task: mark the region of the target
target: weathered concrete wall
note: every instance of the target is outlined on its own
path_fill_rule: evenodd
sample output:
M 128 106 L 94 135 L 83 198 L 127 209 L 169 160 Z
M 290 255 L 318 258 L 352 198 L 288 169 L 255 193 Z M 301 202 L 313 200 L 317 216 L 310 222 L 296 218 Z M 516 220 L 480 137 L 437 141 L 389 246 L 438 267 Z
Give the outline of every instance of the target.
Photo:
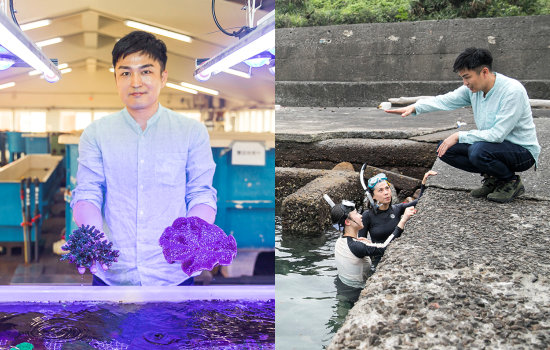
M 550 41 L 550 16 L 531 16 L 501 18 L 448 20 L 378 24 L 364 24 L 318 27 L 277 29 L 276 34 L 277 65 L 276 80 L 276 103 L 287 106 L 372 106 L 390 97 L 429 95 L 435 95 L 452 90 L 462 83 L 451 70 L 456 57 L 464 48 L 472 46 L 488 48 L 494 55 L 494 70 L 524 82 L 531 99 L 550 99 Z
M 428 188 L 417 206 L 418 213 L 407 225 L 404 235 L 391 246 L 344 323 L 333 339 L 329 349 L 548 349 L 550 342 L 550 261 L 548 251 L 550 229 L 548 203 L 529 200 L 517 200 L 511 203 L 501 204 L 488 203 L 485 199 L 474 199 L 465 192 Z
M 436 158 L 437 145 L 407 140 L 379 140 L 357 139 L 334 139 L 311 143 L 287 142 L 276 142 L 276 167 L 291 167 L 325 169 L 331 169 L 338 163 L 345 161 L 352 163 L 358 172 L 364 163 L 374 166 L 384 168 L 394 168 L 408 176 L 419 178 L 432 166 Z

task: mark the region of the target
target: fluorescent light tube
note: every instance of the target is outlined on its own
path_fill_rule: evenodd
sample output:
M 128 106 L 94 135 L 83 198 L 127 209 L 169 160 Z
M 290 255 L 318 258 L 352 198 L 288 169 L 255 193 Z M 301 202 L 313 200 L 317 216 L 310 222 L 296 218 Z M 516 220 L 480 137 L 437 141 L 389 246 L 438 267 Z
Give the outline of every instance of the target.
M 61 73 L 64 74 L 71 72 L 72 70 L 71 68 L 68 68 L 60 70 Z
M 60 69 L 60 70 L 68 67 L 68 63 L 58 64 L 57 68 Z M 28 73 L 32 76 L 37 75 L 42 73 L 42 72 L 38 70 L 34 70 Z
M 195 90 L 189 89 L 182 86 L 177 85 L 172 83 L 167 83 L 166 86 L 168 87 L 182 91 L 193 94 L 197 94 L 198 92 Z
M 0 12 L 0 44 L 7 50 L 28 64 L 35 69 L 44 73 L 48 82 L 52 83 L 56 82 L 61 78 L 61 74 L 55 66 L 33 42 L 16 26 L 14 22 L 3 13 Z
M 0 89 L 3 89 L 11 87 L 15 85 L 15 82 L 11 82 L 6 84 L 0 85 Z
M 110 72 L 114 73 L 115 69 L 114 71 L 114 67 L 113 69 L 112 67 L 110 68 L 109 69 Z
M 184 87 L 192 89 L 206 93 L 213 95 L 218 95 L 219 93 L 218 91 L 210 89 L 195 85 L 183 82 L 179 83 Z
M 250 75 L 246 72 L 244 72 L 237 70 L 229 68 L 223 71 L 223 72 L 234 75 L 245 78 L 250 78 Z
M 25 31 L 46 26 L 50 24 L 51 24 L 51 20 L 47 19 L 34 22 L 33 22 L 20 25 L 21 30 L 24 31 Z
M 192 40 L 192 38 L 188 36 L 174 32 L 166 30 L 156 27 L 137 22 L 129 20 L 125 20 L 124 24 L 130 27 L 142 30 L 156 34 L 164 36 L 178 40 L 190 43 Z
M 250 58 L 262 52 L 269 50 L 275 46 L 275 17 L 270 17 L 253 31 L 242 38 L 237 42 L 224 50 L 214 57 L 205 62 L 195 69 L 194 76 L 198 81 L 205 81 L 209 79 L 210 75 L 214 75 Z
M 42 47 L 54 44 L 59 43 L 63 41 L 63 38 L 59 37 L 57 38 L 55 38 L 42 41 L 36 43 L 37 46 Z

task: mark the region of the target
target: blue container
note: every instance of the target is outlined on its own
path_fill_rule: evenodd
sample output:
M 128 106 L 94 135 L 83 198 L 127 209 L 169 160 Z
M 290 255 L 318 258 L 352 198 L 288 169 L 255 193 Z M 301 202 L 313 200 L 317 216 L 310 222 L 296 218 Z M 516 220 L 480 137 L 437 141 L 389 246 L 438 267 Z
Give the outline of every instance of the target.
M 266 151 L 266 166 L 232 165 L 232 152 L 223 152 L 224 148 L 212 148 L 214 160 L 217 165 L 213 183 L 214 188 L 218 190 L 216 225 L 235 237 L 239 249 L 253 249 L 274 248 L 275 234 L 275 149 Z
M 215 224 L 224 230 L 227 234 L 231 234 L 235 237 L 239 249 L 249 249 L 270 250 L 274 249 L 275 233 L 275 152 L 274 148 L 266 152 L 266 159 L 265 166 L 254 166 L 232 165 L 232 157 L 231 152 L 224 152 L 225 147 L 212 147 L 212 154 L 217 167 L 212 184 L 217 191 L 217 214 Z M 71 144 L 66 143 L 66 156 L 67 184 L 72 191 L 76 186 L 76 173 L 78 169 L 78 143 L 73 140 Z M 69 204 L 71 197 L 66 195 L 66 238 L 77 228 Z M 60 143 L 65 143 L 61 138 Z
M 25 146 L 26 154 L 49 154 L 50 150 L 49 135 L 45 134 L 24 134 L 23 138 L 25 141 Z
M 20 178 L 28 176 L 33 177 L 37 176 L 40 180 L 39 189 L 39 210 L 42 216 L 38 228 L 40 238 L 41 225 L 53 202 L 55 193 L 58 191 L 62 177 L 63 167 L 62 156 L 40 155 L 35 155 L 25 157 L 7 165 L 0 170 L 0 211 L 0 242 L 24 242 L 23 229 L 21 225 L 23 220 L 22 215 L 20 192 Z M 33 215 L 35 206 L 34 191 L 34 184 L 31 187 L 31 216 Z M 33 225 L 32 230 L 32 240 L 34 241 L 35 230 Z M 44 158 L 39 161 L 35 157 L 39 157 Z M 47 167 L 48 171 L 43 170 Z
M 65 222 L 66 220 L 66 234 L 65 234 L 67 241 L 69 236 L 73 231 L 78 229 L 73 217 L 72 210 L 70 206 L 71 198 L 70 192 L 77 186 L 76 176 L 78 169 L 78 162 L 77 160 L 79 155 L 78 150 L 78 144 L 65 144 L 66 150 L 66 175 L 67 191 L 65 195 L 66 215 Z
M 26 147 L 24 138 L 21 135 L 23 134 L 20 132 L 7 132 L 7 139 L 9 155 L 9 162 L 11 163 L 14 159 L 14 154 L 26 153 Z

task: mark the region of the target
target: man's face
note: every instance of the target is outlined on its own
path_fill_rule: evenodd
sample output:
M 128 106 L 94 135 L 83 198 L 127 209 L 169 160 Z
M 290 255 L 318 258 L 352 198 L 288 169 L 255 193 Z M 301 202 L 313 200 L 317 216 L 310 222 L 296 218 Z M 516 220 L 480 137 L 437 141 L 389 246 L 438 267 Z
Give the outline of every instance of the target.
M 458 73 L 463 80 L 464 85 L 470 89 L 472 93 L 475 93 L 481 91 L 485 88 L 486 83 L 486 79 L 489 73 L 488 68 L 484 67 L 479 74 L 474 70 L 472 70 L 465 68 L 459 70 Z
M 364 226 L 362 222 L 362 215 L 357 212 L 357 210 L 355 210 L 349 214 L 347 220 L 350 225 L 353 225 L 359 228 L 360 230 Z
M 115 71 L 115 79 L 118 92 L 121 99 L 127 107 L 129 109 L 138 111 L 156 107 L 161 88 L 165 87 L 167 80 L 167 71 L 161 72 L 160 63 L 148 55 L 137 52 L 119 60 L 116 64 Z

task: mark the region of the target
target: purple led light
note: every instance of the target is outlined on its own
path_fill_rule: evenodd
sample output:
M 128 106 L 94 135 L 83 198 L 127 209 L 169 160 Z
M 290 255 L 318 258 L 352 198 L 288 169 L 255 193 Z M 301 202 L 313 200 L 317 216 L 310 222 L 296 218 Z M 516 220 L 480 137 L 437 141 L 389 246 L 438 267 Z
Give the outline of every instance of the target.
M 181 262 L 183 272 L 190 276 L 196 272 L 204 270 L 212 270 L 216 264 L 225 265 L 230 265 L 237 253 L 237 245 L 233 236 L 227 236 L 220 228 L 205 221 L 197 217 L 182 217 L 175 220 L 173 224 L 165 229 L 159 241 L 160 246 L 162 247 L 165 258 L 168 263 Z

